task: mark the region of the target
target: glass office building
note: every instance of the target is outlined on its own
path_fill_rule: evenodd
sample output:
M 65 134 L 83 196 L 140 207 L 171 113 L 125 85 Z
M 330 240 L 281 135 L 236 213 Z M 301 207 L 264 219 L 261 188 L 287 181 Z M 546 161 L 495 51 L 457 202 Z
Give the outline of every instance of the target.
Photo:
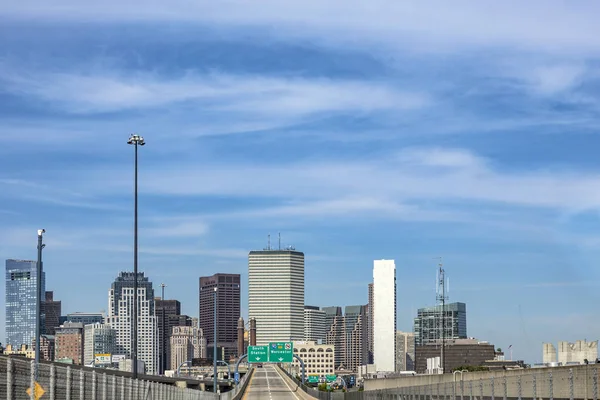
M 23 344 L 31 345 L 32 341 L 35 337 L 36 310 L 37 290 L 37 270 L 36 261 L 8 259 L 6 262 L 6 302 L 5 306 L 6 328 L 6 343 L 18 348 Z M 45 294 L 45 274 L 42 272 L 41 293 Z
M 418 309 L 418 316 L 414 320 L 414 326 L 415 342 L 416 346 L 436 343 L 443 338 L 448 339 L 462 339 L 467 338 L 466 304 L 457 302 L 444 305 L 443 311 L 441 305 Z M 442 336 L 442 327 L 444 333 Z

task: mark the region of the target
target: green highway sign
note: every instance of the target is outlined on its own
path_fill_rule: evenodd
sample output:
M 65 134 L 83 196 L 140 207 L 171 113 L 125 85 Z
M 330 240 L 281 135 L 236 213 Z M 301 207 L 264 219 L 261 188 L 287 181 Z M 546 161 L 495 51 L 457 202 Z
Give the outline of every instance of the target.
M 268 346 L 248 346 L 248 352 L 247 350 L 248 358 L 248 363 L 261 363 L 265 362 L 265 363 L 269 361 L 268 356 Z
M 268 348 L 269 360 L 271 362 L 289 363 L 293 362 L 293 342 L 274 342 L 269 344 Z
M 326 381 L 329 382 L 335 382 L 337 378 L 337 376 L 335 375 L 326 375 Z
M 311 383 L 318 383 L 319 381 L 319 376 L 317 375 L 309 375 L 308 378 L 308 382 Z

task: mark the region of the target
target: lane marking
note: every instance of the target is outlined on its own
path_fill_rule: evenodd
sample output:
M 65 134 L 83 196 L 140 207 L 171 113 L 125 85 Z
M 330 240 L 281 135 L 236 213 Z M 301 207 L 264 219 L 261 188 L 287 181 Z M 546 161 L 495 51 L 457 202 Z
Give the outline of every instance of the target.
M 280 378 L 287 387 L 292 394 L 293 394 L 296 399 L 296 400 L 300 400 L 298 396 L 296 394 L 291 388 L 288 384 L 287 382 L 282 376 L 277 368 L 275 370 L 279 376 Z

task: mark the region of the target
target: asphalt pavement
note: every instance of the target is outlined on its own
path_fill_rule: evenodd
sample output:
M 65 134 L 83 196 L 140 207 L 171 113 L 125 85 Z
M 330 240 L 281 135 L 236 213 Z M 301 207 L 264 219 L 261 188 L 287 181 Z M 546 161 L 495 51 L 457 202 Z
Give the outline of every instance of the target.
M 294 391 L 301 390 L 294 386 L 289 386 L 287 382 L 283 379 L 282 374 L 276 367 L 265 364 L 263 368 L 256 368 L 249 384 L 242 399 L 243 400 L 302 400 L 302 396 Z

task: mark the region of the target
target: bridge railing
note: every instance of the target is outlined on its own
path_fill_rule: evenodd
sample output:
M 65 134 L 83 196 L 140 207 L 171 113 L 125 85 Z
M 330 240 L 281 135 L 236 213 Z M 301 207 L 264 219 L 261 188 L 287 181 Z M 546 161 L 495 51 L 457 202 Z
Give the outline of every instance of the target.
M 467 378 L 466 372 L 463 380 L 460 376 L 451 376 L 452 381 L 441 382 L 374 390 L 342 392 L 321 392 L 302 384 L 294 378 L 298 384 L 306 393 L 320 400 L 486 400 L 519 400 L 532 399 L 543 400 L 564 399 L 577 400 L 575 399 L 598 400 L 600 393 L 600 365 L 593 364 L 583 368 L 567 368 L 525 369 L 513 374 L 479 373 L 475 379 Z
M 16 357 L 0 357 L 0 399 L 28 399 L 27 391 L 36 381 L 44 392 L 42 399 L 55 400 L 85 400 L 89 399 L 100 400 L 152 400 L 175 399 L 198 400 L 218 400 L 218 395 L 213 393 L 179 387 L 162 383 L 155 382 L 107 373 L 100 369 L 76 368 L 54 364 L 39 363 L 36 379 L 36 366 L 33 360 Z

